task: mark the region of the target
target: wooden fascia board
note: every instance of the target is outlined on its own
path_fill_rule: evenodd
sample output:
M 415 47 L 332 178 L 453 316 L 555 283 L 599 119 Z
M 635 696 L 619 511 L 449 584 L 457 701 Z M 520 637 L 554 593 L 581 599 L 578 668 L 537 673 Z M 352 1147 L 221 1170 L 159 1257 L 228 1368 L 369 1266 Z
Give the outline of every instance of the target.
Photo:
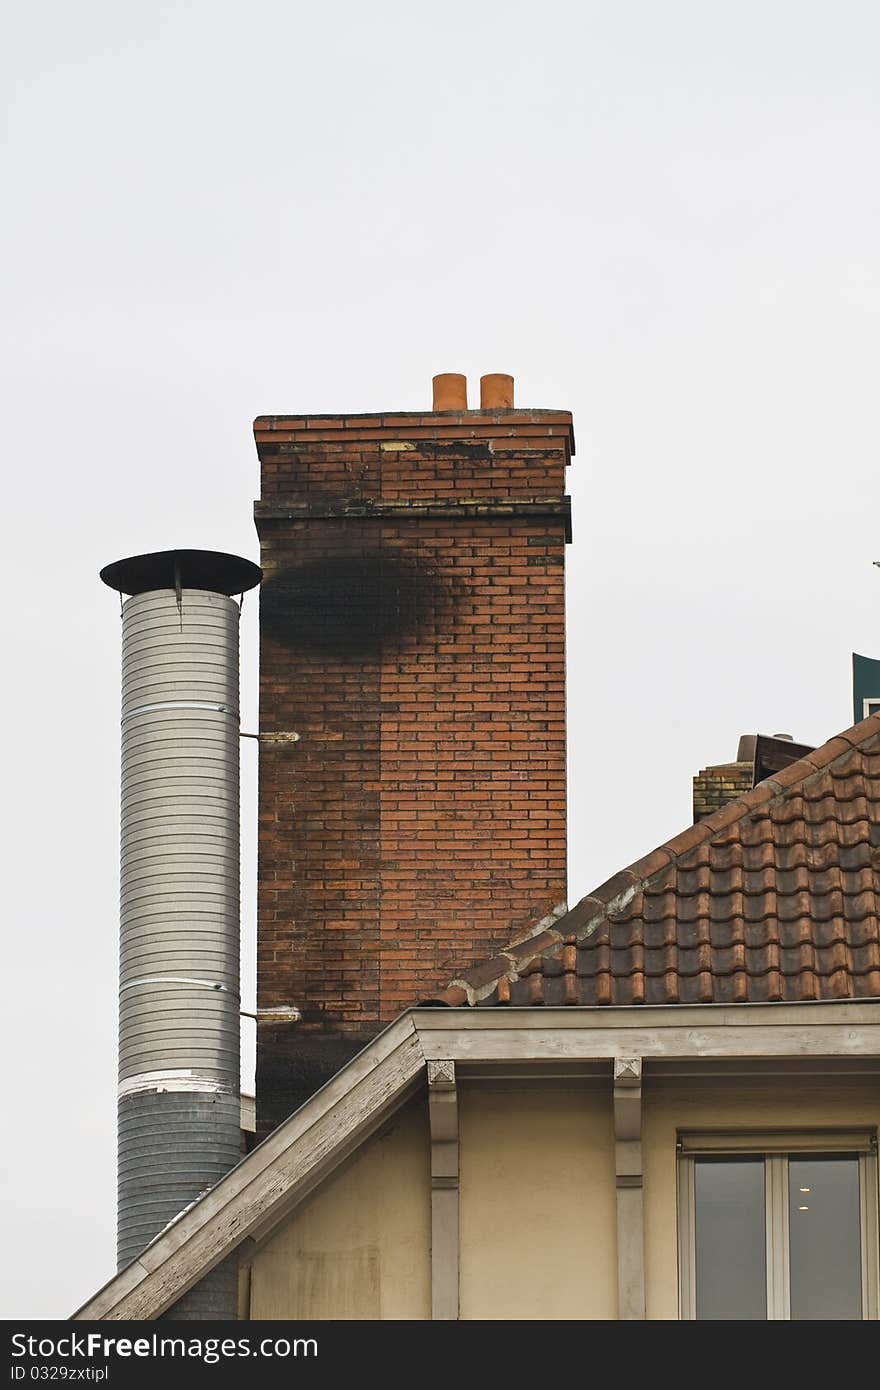
M 880 1000 L 837 1004 L 705 1006 L 698 1007 L 660 1006 L 620 1008 L 424 1009 L 412 1013 L 426 1059 L 447 1058 L 459 1063 L 586 1061 L 637 1055 L 646 1060 L 707 1058 L 880 1057 Z
M 134 1263 L 122 1271 L 72 1316 L 74 1320 L 132 1320 L 157 1318 L 243 1241 L 262 1238 L 269 1222 L 274 1225 L 352 1152 L 411 1092 L 426 1066 L 411 1016 L 404 1014 L 216 1185 L 151 1243 Z

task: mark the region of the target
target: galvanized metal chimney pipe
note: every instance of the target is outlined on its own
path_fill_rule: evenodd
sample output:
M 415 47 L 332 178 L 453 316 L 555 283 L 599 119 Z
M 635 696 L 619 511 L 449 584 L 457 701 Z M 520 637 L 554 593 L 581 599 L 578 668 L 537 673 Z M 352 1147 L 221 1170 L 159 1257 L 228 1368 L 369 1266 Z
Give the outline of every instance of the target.
M 239 605 L 231 596 L 257 584 L 261 571 L 248 561 L 212 552 L 173 551 L 121 561 L 100 572 L 105 582 L 130 596 L 123 605 L 118 1145 L 118 1260 L 122 1269 L 167 1225 L 234 1165 L 240 1154 L 239 940 Z M 235 1266 L 219 1266 L 168 1314 L 175 1318 L 235 1317 L 237 1304 Z

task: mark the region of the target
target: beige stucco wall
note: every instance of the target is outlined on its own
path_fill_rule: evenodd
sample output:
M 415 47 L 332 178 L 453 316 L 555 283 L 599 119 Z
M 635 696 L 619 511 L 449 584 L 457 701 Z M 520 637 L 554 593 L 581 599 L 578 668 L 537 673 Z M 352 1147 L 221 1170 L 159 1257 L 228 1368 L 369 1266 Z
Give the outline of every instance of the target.
M 688 1083 L 649 1084 L 645 1089 L 643 1131 L 646 1291 L 648 1319 L 676 1319 L 678 1315 L 678 1259 L 676 1169 L 677 1130 L 726 1129 L 751 1130 L 829 1128 L 847 1129 L 880 1126 L 880 1099 L 875 1082 L 838 1079 L 832 1083 L 778 1078 L 761 1083 L 692 1081 Z
M 465 1319 L 599 1319 L 616 1317 L 617 1298 L 613 1122 L 610 1089 L 603 1093 L 579 1088 L 521 1087 L 512 1082 L 495 1090 L 462 1087 L 460 1095 L 460 1316 Z
M 616 1202 L 612 1100 L 608 1085 L 502 1082 L 460 1085 L 460 1316 L 465 1319 L 614 1319 L 617 1315 Z M 288 1219 L 254 1258 L 242 1315 L 257 1319 L 428 1319 L 431 1310 L 430 1147 L 426 1097 L 416 1096 Z M 788 1079 L 659 1081 L 645 1077 L 643 1139 L 646 1298 L 649 1319 L 677 1319 L 676 1131 L 726 1128 L 747 1130 L 880 1127 L 880 1097 L 872 1081 L 838 1078 L 834 1083 Z
M 461 1317 L 466 1318 L 613 1318 L 616 1314 L 614 1158 L 610 1094 L 549 1086 L 523 1088 L 512 1082 L 496 1089 L 460 1088 L 461 1176 Z M 255 1257 L 250 1270 L 249 1315 L 252 1319 L 428 1319 L 431 1305 L 430 1238 L 430 1149 L 426 1099 L 418 1097 L 294 1213 Z
M 425 1100 L 418 1098 L 410 1102 L 377 1134 L 369 1139 L 341 1171 L 333 1175 L 280 1228 L 255 1257 L 250 1272 L 250 1318 L 255 1319 L 430 1319 L 431 1299 L 430 1260 L 430 1144 Z

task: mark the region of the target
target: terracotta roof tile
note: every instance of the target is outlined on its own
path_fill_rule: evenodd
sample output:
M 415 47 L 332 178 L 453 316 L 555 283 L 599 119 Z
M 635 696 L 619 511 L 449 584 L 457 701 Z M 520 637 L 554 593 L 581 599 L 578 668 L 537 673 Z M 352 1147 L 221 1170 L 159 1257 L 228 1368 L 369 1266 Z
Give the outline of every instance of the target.
M 880 715 L 873 715 L 792 764 L 613 877 L 552 924 L 463 975 L 429 1003 L 460 1005 L 676 1004 L 787 1001 L 880 997 Z

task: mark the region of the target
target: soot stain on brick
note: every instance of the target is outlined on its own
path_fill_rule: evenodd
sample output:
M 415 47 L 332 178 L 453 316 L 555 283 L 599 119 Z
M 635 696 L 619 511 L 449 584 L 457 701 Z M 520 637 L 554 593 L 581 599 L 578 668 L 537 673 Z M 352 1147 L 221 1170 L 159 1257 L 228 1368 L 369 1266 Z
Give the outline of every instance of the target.
M 376 550 L 320 556 L 284 568 L 264 582 L 261 592 L 261 624 L 267 635 L 289 648 L 320 652 L 339 657 L 378 654 L 450 630 L 458 604 L 458 587 L 422 555 L 405 550 Z

